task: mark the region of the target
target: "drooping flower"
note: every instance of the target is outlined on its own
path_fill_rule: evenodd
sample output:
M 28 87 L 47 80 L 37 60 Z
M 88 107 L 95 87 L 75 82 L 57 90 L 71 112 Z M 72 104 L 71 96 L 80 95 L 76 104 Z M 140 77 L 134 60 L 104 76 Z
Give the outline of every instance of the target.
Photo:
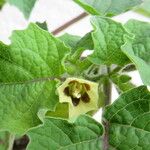
M 60 103 L 68 102 L 69 104 L 69 118 L 75 118 L 81 114 L 84 114 L 90 111 L 95 110 L 97 109 L 98 105 L 98 98 L 99 100 L 98 91 L 98 84 L 87 80 L 75 78 L 68 78 L 62 85 L 58 87 L 58 89 L 59 99 Z

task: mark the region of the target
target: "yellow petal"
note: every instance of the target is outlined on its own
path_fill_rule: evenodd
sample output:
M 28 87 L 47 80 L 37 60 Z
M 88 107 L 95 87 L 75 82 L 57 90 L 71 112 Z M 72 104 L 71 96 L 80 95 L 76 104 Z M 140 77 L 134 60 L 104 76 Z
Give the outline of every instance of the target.
M 58 87 L 58 89 L 59 99 L 60 103 L 64 103 L 65 102 L 69 103 L 69 118 L 75 118 L 82 114 L 84 114 L 92 110 L 96 110 L 98 107 L 98 98 L 99 100 L 98 92 L 98 85 L 97 83 L 82 79 L 76 78 L 68 78 L 62 85 Z M 72 99 L 71 96 L 69 96 L 64 92 L 65 88 L 69 87 L 70 83 L 69 85 L 70 81 L 72 85 L 72 81 L 73 82 L 75 81 L 76 83 L 76 81 L 82 85 L 85 85 L 85 89 L 84 89 L 88 95 L 89 97 L 89 103 L 88 101 L 84 101 L 80 99 L 79 104 L 76 105 L 76 106 L 72 103 Z M 73 96 L 77 94 L 75 93 L 71 93 Z M 80 95 L 77 95 L 77 98 L 79 98 L 78 96 Z

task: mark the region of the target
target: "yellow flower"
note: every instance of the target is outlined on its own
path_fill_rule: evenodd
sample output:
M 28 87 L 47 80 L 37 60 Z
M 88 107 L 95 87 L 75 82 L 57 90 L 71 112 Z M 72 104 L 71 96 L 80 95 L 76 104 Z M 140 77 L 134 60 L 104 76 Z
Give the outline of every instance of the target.
M 81 114 L 84 114 L 92 110 L 96 110 L 98 107 L 98 98 L 99 100 L 98 91 L 98 84 L 93 82 L 82 79 L 74 78 L 68 78 L 62 85 L 58 87 L 58 89 L 59 99 L 60 103 L 68 102 L 69 104 L 69 118 L 75 118 Z

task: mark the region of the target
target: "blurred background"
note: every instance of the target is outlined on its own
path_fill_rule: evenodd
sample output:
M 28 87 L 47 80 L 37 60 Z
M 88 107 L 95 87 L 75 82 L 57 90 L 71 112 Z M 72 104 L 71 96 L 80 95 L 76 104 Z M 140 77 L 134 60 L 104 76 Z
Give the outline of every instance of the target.
M 2 41 L 7 44 L 11 43 L 10 42 L 9 38 L 13 30 L 18 30 L 26 28 L 30 22 L 42 22 L 46 21 L 48 28 L 49 31 L 55 33 L 56 36 L 61 35 L 67 32 L 68 33 L 81 36 L 82 36 L 93 29 L 92 28 L 90 22 L 90 16 L 85 14 L 83 9 L 71 0 L 38 0 L 35 4 L 35 5 L 29 18 L 30 19 L 25 19 L 25 18 L 22 13 L 18 8 L 7 3 L 3 6 L 0 12 L 0 41 Z M 139 14 L 133 11 L 129 11 L 120 15 L 112 18 L 115 20 L 124 23 L 128 20 L 131 19 L 136 19 L 150 22 L 150 18 Z M 141 85 L 143 83 L 142 82 L 137 71 L 129 73 L 133 78 L 132 77 L 133 82 L 137 85 Z M 113 102 L 118 96 L 117 92 L 116 92 L 114 87 L 113 86 L 112 97 Z M 101 120 L 100 115 L 101 111 L 95 115 L 94 118 L 99 121 Z M 88 52 L 85 53 L 88 54 Z

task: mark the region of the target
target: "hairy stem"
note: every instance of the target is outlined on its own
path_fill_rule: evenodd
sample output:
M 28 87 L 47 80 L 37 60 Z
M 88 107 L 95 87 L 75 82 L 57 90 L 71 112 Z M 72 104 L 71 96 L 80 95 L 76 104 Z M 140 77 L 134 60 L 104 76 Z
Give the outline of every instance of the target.
M 107 79 L 106 80 L 104 84 L 103 89 L 105 95 L 105 99 L 104 104 L 102 118 L 102 123 L 105 129 L 105 131 L 103 139 L 103 150 L 108 150 L 109 148 L 109 122 L 103 119 L 104 109 L 105 111 L 105 106 L 109 105 L 110 103 L 111 105 L 111 92 L 112 88 L 111 83 L 109 80 L 109 78 Z M 108 68 L 107 66 L 107 72 L 109 75 L 110 70 L 109 66 Z
M 15 139 L 15 135 L 11 134 L 9 134 L 8 142 L 8 146 L 7 150 L 12 150 L 13 148 L 14 141 Z

